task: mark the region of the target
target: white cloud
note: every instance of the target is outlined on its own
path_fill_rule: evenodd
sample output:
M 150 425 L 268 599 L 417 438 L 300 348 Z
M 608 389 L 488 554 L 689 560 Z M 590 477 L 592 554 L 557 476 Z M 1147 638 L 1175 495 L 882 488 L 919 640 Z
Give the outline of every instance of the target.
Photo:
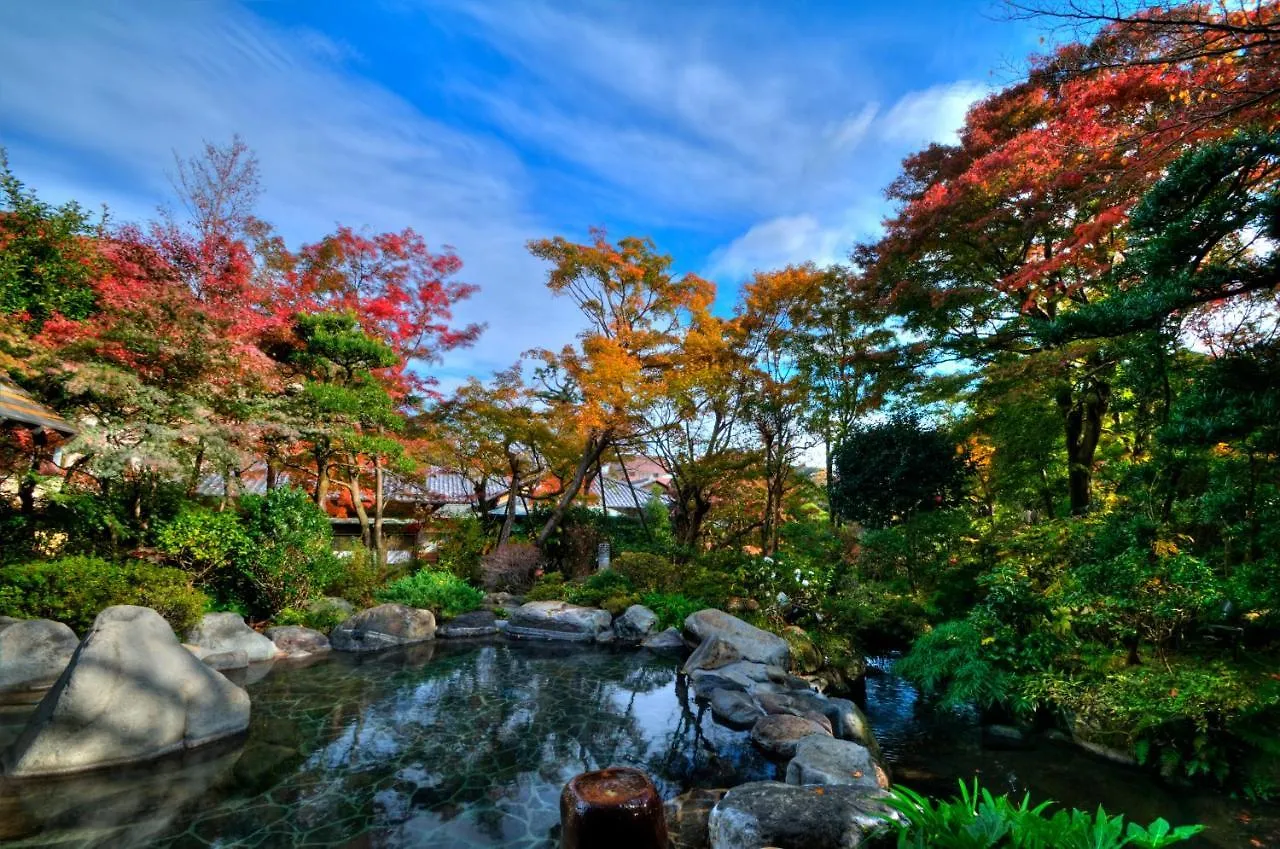
M 706 273 L 714 279 L 740 281 L 755 272 L 811 261 L 819 265 L 827 265 L 846 261 L 855 242 L 872 234 L 878 222 L 877 212 L 871 211 L 860 214 L 850 213 L 838 220 L 824 221 L 811 214 L 778 217 L 759 222 L 728 244 L 712 253 Z
M 259 155 L 264 177 L 263 217 L 278 223 L 292 244 L 321 237 L 338 222 L 381 230 L 415 226 L 434 247 L 453 245 L 466 263 L 462 278 L 481 285 L 481 292 L 458 309 L 459 321 L 488 321 L 489 330 L 475 348 L 446 355 L 445 369 L 483 373 L 509 365 L 529 346 L 559 344 L 572 335 L 577 319 L 570 304 L 553 300 L 542 285 L 543 270 L 523 249 L 526 239 L 545 234 L 545 227 L 527 208 L 528 180 L 520 160 L 505 146 L 434 121 L 399 96 L 340 67 L 360 59 L 350 48 L 313 32 L 277 29 L 236 5 L 201 3 L 83 5 L 73 14 L 52 14 L 40 4 L 7 4 L 0 13 L 0 54 L 5 55 L 7 85 L 0 86 L 0 143 L 7 144 L 18 175 L 54 200 L 61 191 L 91 205 L 105 200 L 131 217 L 164 201 L 170 192 L 165 172 L 172 168 L 172 151 L 195 152 L 202 139 L 224 140 L 239 131 Z
M 916 145 L 934 142 L 954 144 L 957 140 L 957 131 L 963 126 L 966 113 L 971 105 L 991 93 L 991 87 L 969 81 L 960 81 L 910 93 L 901 98 L 884 116 L 879 127 L 879 134 L 883 139 Z

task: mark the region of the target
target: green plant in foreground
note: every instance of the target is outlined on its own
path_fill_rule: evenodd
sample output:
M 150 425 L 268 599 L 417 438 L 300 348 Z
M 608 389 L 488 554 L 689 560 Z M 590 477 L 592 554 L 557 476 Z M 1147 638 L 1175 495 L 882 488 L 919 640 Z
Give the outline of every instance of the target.
M 1145 827 L 1133 822 L 1126 824 L 1122 815 L 1111 816 L 1100 806 L 1095 814 L 1073 809 L 1047 813 L 1054 803 L 1048 801 L 1032 806 L 1028 795 L 1016 804 L 1006 796 L 993 796 L 987 789 L 980 789 L 976 778 L 971 787 L 960 781 L 960 796 L 946 801 L 933 801 L 901 785 L 892 788 L 884 803 L 902 816 L 893 823 L 898 830 L 898 849 L 1084 849 L 1119 849 L 1130 846 L 1139 849 L 1158 849 L 1187 840 L 1204 830 L 1200 825 L 1173 827 L 1161 817 Z
M 641 597 L 641 603 L 652 610 L 658 617 L 658 627 L 662 629 L 670 627 L 682 627 L 684 621 L 689 615 L 710 606 L 700 599 L 690 598 L 680 593 L 648 592 Z
M 477 609 L 485 598 L 483 592 L 471 586 L 451 572 L 424 569 L 394 581 L 375 594 L 379 602 L 394 602 L 417 608 L 429 609 L 443 618 L 450 618 Z

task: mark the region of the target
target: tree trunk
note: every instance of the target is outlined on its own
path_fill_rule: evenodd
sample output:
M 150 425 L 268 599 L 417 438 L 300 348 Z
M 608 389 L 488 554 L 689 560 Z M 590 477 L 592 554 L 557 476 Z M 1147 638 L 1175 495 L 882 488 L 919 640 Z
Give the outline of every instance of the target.
M 513 529 L 516 510 L 520 475 L 520 462 L 517 456 L 508 451 L 508 457 L 510 477 L 503 519 L 497 542 L 497 548 L 507 544 Z
M 1087 514 L 1090 505 L 1092 474 L 1096 449 L 1101 436 L 1103 419 L 1107 410 L 1111 390 L 1109 384 L 1097 379 L 1090 379 L 1078 397 L 1072 398 L 1069 388 L 1060 394 L 1058 402 L 1064 418 L 1068 467 L 1068 482 L 1071 513 L 1076 516 Z
M 386 568 L 386 550 L 384 532 L 384 517 L 385 497 L 384 488 L 385 474 L 379 458 L 375 457 L 373 461 L 375 481 L 374 504 L 375 511 L 372 537 L 376 560 L 379 570 Z
M 587 447 L 579 461 L 570 485 L 563 491 L 551 515 L 540 532 L 537 541 L 538 548 L 543 548 L 550 537 L 562 522 L 573 501 L 581 490 L 589 473 L 611 442 L 611 432 L 606 432 L 589 438 Z

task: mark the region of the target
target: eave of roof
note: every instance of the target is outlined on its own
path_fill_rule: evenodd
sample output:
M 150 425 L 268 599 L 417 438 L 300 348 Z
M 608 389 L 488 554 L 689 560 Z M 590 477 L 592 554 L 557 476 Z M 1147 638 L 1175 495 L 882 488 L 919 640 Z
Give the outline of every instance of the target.
M 74 435 L 77 431 L 74 427 L 54 411 L 30 397 L 26 392 L 0 380 L 0 421 L 16 422 L 24 425 L 49 429 L 68 436 Z

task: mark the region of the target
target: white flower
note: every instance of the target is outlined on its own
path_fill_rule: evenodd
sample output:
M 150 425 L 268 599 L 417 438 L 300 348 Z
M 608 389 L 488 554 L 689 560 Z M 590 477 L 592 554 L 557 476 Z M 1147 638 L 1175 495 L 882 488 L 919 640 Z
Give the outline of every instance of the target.
M 810 585 L 810 581 L 806 579 L 801 582 L 803 587 L 807 587 Z
M 771 564 L 775 562 L 774 561 L 772 557 L 766 556 L 761 559 L 765 562 Z
M 781 605 L 786 604 L 789 600 L 788 596 L 783 592 L 777 592 L 777 603 Z

